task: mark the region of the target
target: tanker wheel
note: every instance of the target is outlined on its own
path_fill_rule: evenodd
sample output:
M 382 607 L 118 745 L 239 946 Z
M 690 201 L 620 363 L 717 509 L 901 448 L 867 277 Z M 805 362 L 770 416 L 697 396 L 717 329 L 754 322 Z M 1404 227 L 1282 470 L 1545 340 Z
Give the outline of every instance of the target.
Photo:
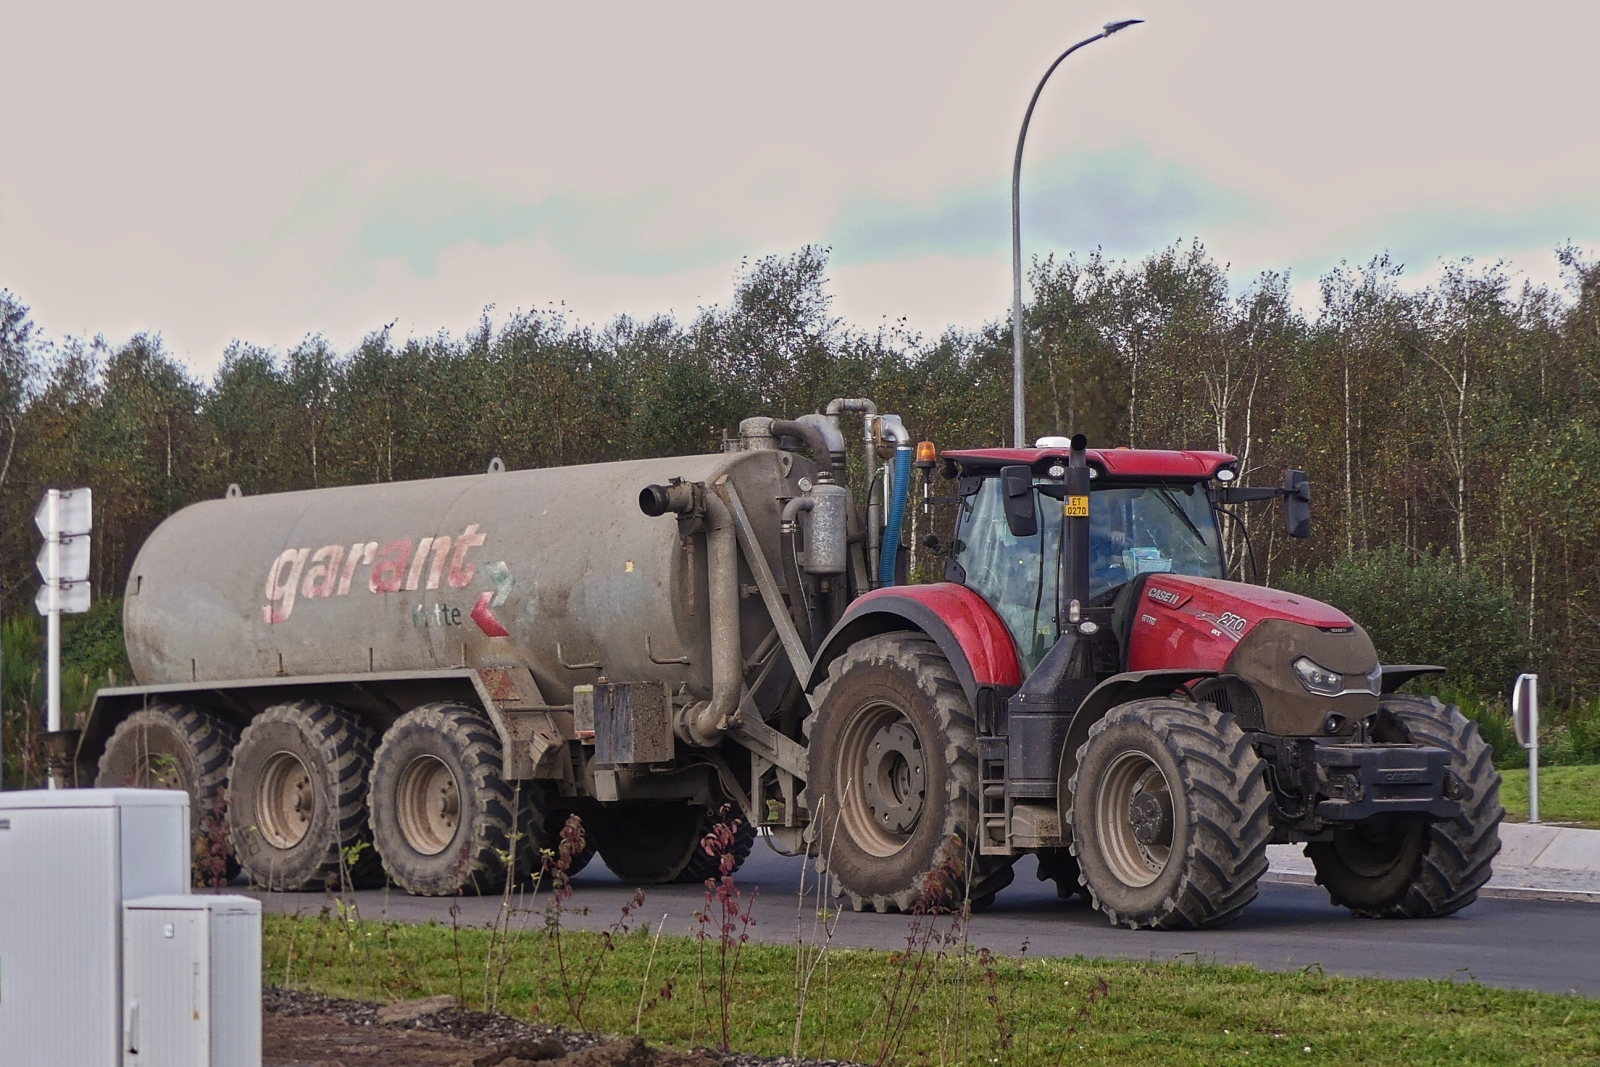
M 1336 830 L 1331 841 L 1309 843 L 1305 850 L 1332 902 L 1365 917 L 1418 918 L 1448 915 L 1472 903 L 1492 873 L 1492 861 L 1500 847 L 1498 826 L 1505 813 L 1499 802 L 1500 775 L 1493 766 L 1491 749 L 1482 739 L 1475 724 L 1456 708 L 1431 697 L 1388 695 L 1381 700 L 1377 740 L 1439 747 L 1449 753 L 1446 774 L 1446 796 L 1460 800 L 1463 812 L 1456 818 L 1432 822 L 1379 820 Z
M 1053 881 L 1059 900 L 1071 900 L 1081 892 L 1080 880 L 1081 872 L 1077 861 L 1067 848 L 1050 848 L 1038 850 L 1036 875 L 1039 881 Z
M 985 907 L 1012 878 L 1012 858 L 973 855 L 979 837 L 978 772 L 973 715 L 948 659 L 934 642 L 919 632 L 895 632 L 857 641 L 830 665 L 828 679 L 818 688 L 819 704 L 810 735 L 812 777 L 806 790 L 819 814 L 807 834 L 822 869 L 828 872 L 836 895 L 847 896 L 856 910 L 934 911 L 960 906 L 964 898 L 975 908 Z
M 561 832 L 567 821 L 574 813 L 550 804 L 545 817 L 541 848 L 554 851 L 559 847 Z M 580 816 L 583 832 L 583 848 L 570 858 L 567 873 L 568 877 L 575 876 L 587 867 L 596 854 L 593 833 L 588 824 Z
M 718 821 L 718 814 L 703 806 L 686 802 L 635 801 L 604 805 L 594 821 L 594 841 L 603 862 L 620 879 L 634 884 L 655 884 L 703 881 L 716 871 L 716 863 L 703 851 L 702 841 Z M 748 855 L 755 837 L 753 830 L 743 827 L 741 818 L 732 851 L 738 867 Z
M 100 757 L 95 785 L 100 788 L 132 787 L 185 790 L 190 796 L 191 857 L 197 884 L 224 885 L 236 876 L 240 869 L 229 842 L 226 794 L 228 763 L 239 736 L 238 729 L 225 719 L 196 707 L 160 704 L 136 711 L 117 725 Z
M 529 872 L 546 842 L 543 785 L 533 782 L 513 784 L 504 780 L 500 738 L 479 710 L 452 703 L 435 703 L 408 711 L 386 731 L 373 761 L 370 800 L 372 830 L 383 867 L 394 884 L 415 895 L 435 896 L 497 892 L 504 886 L 510 865 L 520 875 Z
M 1092 902 L 1115 925 L 1164 929 L 1208 927 L 1234 919 L 1256 895 L 1258 878 L 1267 870 L 1266 848 L 1272 831 L 1264 766 L 1233 717 L 1208 704 L 1165 698 L 1133 701 L 1117 707 L 1092 726 L 1070 785 L 1072 853 L 1081 869 L 1080 880 Z
M 703 844 L 705 837 L 717 829 L 719 824 L 728 826 L 732 832 L 732 840 L 727 850 L 734 860 L 733 870 L 737 871 L 750 854 L 757 837 L 757 831 L 745 818 L 730 807 L 728 811 L 703 809 L 700 830 L 700 838 L 687 863 L 674 880 L 680 883 L 701 883 L 720 876 L 720 858 L 707 851 Z
M 234 750 L 228 788 L 231 842 L 253 884 L 279 890 L 314 890 L 332 887 L 370 888 L 382 884 L 382 866 L 373 848 L 367 810 L 368 778 L 372 763 L 372 729 L 345 709 L 309 699 L 268 707 L 244 729 Z

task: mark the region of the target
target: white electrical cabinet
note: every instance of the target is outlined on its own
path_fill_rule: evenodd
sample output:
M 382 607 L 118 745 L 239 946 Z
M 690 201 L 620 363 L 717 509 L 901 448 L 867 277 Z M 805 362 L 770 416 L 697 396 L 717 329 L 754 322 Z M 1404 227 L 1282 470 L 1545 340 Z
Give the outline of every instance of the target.
M 124 962 L 123 1067 L 261 1067 L 261 910 L 259 902 L 249 897 L 201 894 L 157 897 L 131 901 L 124 905 Z
M 122 1003 L 122 910 L 125 900 L 161 894 L 187 894 L 190 880 L 188 793 L 181 791 L 114 789 L 0 792 L 0 1065 L 20 1067 L 113 1067 L 120 1063 Z

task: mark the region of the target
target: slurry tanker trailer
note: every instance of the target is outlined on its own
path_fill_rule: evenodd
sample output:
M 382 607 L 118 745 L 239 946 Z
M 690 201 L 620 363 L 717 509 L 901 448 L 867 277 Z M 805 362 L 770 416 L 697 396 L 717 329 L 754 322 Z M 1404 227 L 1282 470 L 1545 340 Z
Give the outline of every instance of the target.
M 840 399 L 801 419 L 748 418 L 718 453 L 486 474 L 208 500 L 174 513 L 144 543 L 127 581 L 123 623 L 136 685 L 100 690 L 77 745 L 78 763 L 101 785 L 156 785 L 189 790 L 201 849 L 226 850 L 256 885 L 286 890 L 389 883 L 418 895 L 490 891 L 527 874 L 571 813 L 612 871 L 634 884 L 705 879 L 714 869 L 700 842 L 720 819 L 734 824 L 737 859 L 761 836 L 782 853 L 809 852 L 856 909 L 912 910 L 937 876 L 979 908 L 1008 884 L 1018 856 L 1037 853 L 1039 874 L 1127 927 L 1204 927 L 1234 918 L 1256 894 L 1269 843 L 1302 841 L 1333 901 L 1366 916 L 1436 916 L 1466 907 L 1489 877 L 1502 811 L 1489 749 L 1456 707 L 1396 690 L 1433 666 L 1380 664 L 1369 636 L 1343 611 L 1298 595 L 1229 580 L 1220 518 L 1241 502 L 1280 499 L 1291 536 L 1310 533 L 1310 486 L 1295 470 L 1277 487 L 1240 487 L 1237 458 L 1218 452 L 1088 449 L 1082 437 L 1042 439 L 1035 448 L 935 452 L 867 400 Z M 957 512 L 950 540 L 926 539 L 945 580 L 906 585 L 909 510 L 939 500 Z M 870 483 L 865 501 L 846 485 L 847 437 L 862 441 Z

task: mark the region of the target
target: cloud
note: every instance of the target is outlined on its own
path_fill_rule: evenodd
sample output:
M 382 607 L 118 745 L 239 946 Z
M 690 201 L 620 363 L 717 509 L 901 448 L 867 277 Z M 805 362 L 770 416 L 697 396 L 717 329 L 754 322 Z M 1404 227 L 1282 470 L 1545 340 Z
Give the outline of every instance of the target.
M 270 245 L 306 238 L 334 236 L 340 247 L 330 267 L 332 284 L 342 291 L 359 291 L 373 282 L 379 263 L 398 259 L 416 278 L 434 278 L 443 254 L 468 244 L 490 248 L 548 240 L 574 265 L 599 272 L 646 276 L 668 275 L 734 259 L 743 243 L 728 234 L 704 231 L 684 237 L 653 239 L 647 236 L 653 226 L 674 216 L 673 197 L 666 187 L 655 184 L 615 198 L 562 189 L 536 200 L 523 199 L 479 181 L 469 181 L 418 169 L 367 190 L 360 188 L 353 166 L 342 167 L 320 176 L 303 190 L 293 207 L 272 225 L 264 242 L 242 242 L 235 250 L 237 259 L 251 259 Z
M 1558 200 L 1519 209 L 1498 210 L 1462 205 L 1434 205 L 1390 214 L 1367 226 L 1352 229 L 1328 241 L 1339 250 L 1302 256 L 1302 269 L 1318 274 L 1334 267 L 1341 261 L 1354 261 L 1385 251 L 1393 260 L 1414 269 L 1423 268 L 1435 262 L 1469 256 L 1482 259 L 1539 248 L 1553 249 L 1570 241 L 1587 248 L 1600 244 L 1600 207 L 1591 201 Z
M 1130 147 L 1083 155 L 1062 156 L 1023 167 L 1021 205 L 1024 249 L 1083 249 L 1101 247 L 1114 254 L 1141 254 L 1212 226 L 1262 221 L 1262 209 L 1240 194 L 1220 188 L 1199 173 L 1174 162 L 1159 162 L 1145 147 Z M 845 202 L 831 238 L 837 263 L 848 264 L 908 258 L 926 254 L 991 255 L 1010 248 L 1010 184 L 995 182 L 952 189 L 925 203 L 907 203 L 876 194 L 860 194 Z

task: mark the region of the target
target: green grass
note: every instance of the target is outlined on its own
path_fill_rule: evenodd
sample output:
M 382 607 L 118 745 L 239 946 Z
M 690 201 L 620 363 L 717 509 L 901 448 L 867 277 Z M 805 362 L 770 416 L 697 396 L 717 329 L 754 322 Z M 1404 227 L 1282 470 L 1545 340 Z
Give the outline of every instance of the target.
M 1064 1064 L 1439 1064 L 1600 1062 L 1600 1001 L 1573 996 L 1503 990 L 1471 983 L 1336 978 L 1313 969 L 1274 974 L 1239 965 L 1052 959 L 984 961 L 953 946 L 913 1011 L 893 1013 L 905 1022 L 903 1044 L 886 1062 L 932 1067 L 1057 1067 Z M 484 930 L 342 921 L 326 916 L 265 918 L 265 981 L 378 1001 L 450 993 L 475 1008 L 484 1004 L 487 934 Z M 716 943 L 705 945 L 706 982 L 702 996 L 700 947 L 692 938 L 662 937 L 644 985 L 652 939 L 637 932 L 617 938 L 615 950 L 604 956 L 582 1014 L 589 1029 L 631 1034 L 642 990 L 647 996 L 641 1031 L 653 1042 L 683 1047 L 717 1043 Z M 885 992 L 906 979 L 912 957 L 897 952 L 834 950 L 812 980 L 801 1053 L 879 1063 L 886 1032 Z M 732 988 L 732 1048 L 769 1055 L 790 1052 L 796 1012 L 796 949 L 748 944 Z M 498 1009 L 520 1018 L 572 1025 L 557 961 L 538 915 L 512 940 L 498 998 Z M 600 952 L 599 935 L 566 933 L 562 937 L 570 966 Z M 670 980 L 671 998 L 657 996 Z M 789 916 L 766 918 L 787 926 Z
M 1600 829 L 1600 765 L 1569 765 L 1565 766 L 1540 766 L 1540 821 L 1568 823 L 1593 829 Z M 1528 772 L 1525 766 L 1520 769 L 1502 769 L 1501 799 L 1507 811 L 1507 818 L 1515 821 L 1526 821 L 1529 815 Z

